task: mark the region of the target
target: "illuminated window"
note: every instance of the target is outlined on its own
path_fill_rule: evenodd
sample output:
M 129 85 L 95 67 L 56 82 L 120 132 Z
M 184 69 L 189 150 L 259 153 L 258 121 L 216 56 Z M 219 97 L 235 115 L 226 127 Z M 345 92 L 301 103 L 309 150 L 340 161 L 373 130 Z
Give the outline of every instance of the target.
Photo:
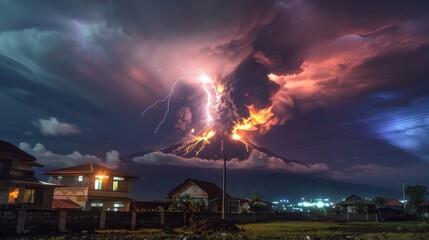
M 78 176 L 78 181 L 81 182 L 83 181 L 83 176 Z
M 62 176 L 58 176 L 57 179 L 60 183 L 63 179 L 63 177 Z
M 109 176 L 105 175 L 96 175 L 95 178 L 100 179 L 109 179 Z
M 102 180 L 98 179 L 95 179 L 95 184 L 94 188 L 97 190 L 101 190 L 102 188 Z
M 103 207 L 103 203 L 99 202 L 93 202 L 92 204 L 91 202 L 91 207 Z
M 26 203 L 34 203 L 35 201 L 35 189 L 25 189 L 24 191 L 23 202 Z
M 116 181 L 113 181 L 113 191 L 118 191 L 118 183 L 120 182 Z
M 8 203 L 15 203 L 17 200 L 19 193 L 19 188 L 16 188 L 9 190 L 9 196 Z
M 113 179 L 114 180 L 120 181 L 124 181 L 124 177 L 118 177 L 114 176 Z
M 124 207 L 124 204 L 120 202 L 116 202 L 118 203 L 114 203 L 114 208 L 119 208 Z

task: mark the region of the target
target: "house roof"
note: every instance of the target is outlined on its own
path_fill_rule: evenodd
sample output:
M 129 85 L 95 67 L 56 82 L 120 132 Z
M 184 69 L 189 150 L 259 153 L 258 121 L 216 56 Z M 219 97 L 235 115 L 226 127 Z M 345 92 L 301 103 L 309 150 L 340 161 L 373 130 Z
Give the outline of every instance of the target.
M 43 167 L 43 165 L 39 163 L 36 162 L 37 159 L 33 156 L 14 145 L 13 144 L 3 140 L 0 140 L 0 155 L 5 154 L 5 155 L 9 155 L 18 159 L 19 161 L 24 162 L 32 162 L 32 165 L 35 166 Z
M 82 209 L 82 206 L 79 205 L 71 200 L 67 199 L 60 199 L 54 198 L 52 204 L 52 208 L 55 209 Z
M 338 203 L 337 205 L 343 206 L 358 205 L 356 204 L 360 203 L 364 205 L 376 205 L 376 204 L 372 202 L 360 197 L 356 195 L 353 195 L 347 198 L 347 199 L 343 201 Z
M 424 207 L 425 206 L 429 206 L 429 200 L 427 201 L 425 201 L 418 206 Z
M 394 198 L 390 199 L 387 199 L 387 201 L 386 206 L 393 207 L 403 207 L 403 203 L 402 203 L 398 200 Z
M 89 174 L 99 174 L 101 173 L 106 174 L 106 173 L 118 176 L 128 177 L 132 179 L 137 179 L 140 177 L 135 175 L 127 173 L 114 169 L 108 168 L 97 164 L 91 163 L 87 163 L 89 164 L 85 164 L 72 167 L 54 170 L 50 171 L 42 172 L 42 174 L 47 175 L 68 175 Z
M 186 180 L 181 184 L 171 191 L 168 195 L 169 196 L 173 195 L 178 192 L 189 183 L 192 183 L 196 185 L 200 188 L 205 192 L 207 193 L 210 198 L 217 198 L 221 199 L 222 197 L 222 193 L 223 193 L 222 189 L 218 187 L 215 183 L 191 178 L 190 178 Z M 234 198 L 227 194 L 226 194 L 226 198 Z
M 271 202 L 261 199 L 260 201 L 259 199 L 259 203 L 266 206 L 274 206 L 278 205 Z M 240 199 L 242 203 L 248 203 L 252 202 L 252 199 L 248 198 L 244 199 Z

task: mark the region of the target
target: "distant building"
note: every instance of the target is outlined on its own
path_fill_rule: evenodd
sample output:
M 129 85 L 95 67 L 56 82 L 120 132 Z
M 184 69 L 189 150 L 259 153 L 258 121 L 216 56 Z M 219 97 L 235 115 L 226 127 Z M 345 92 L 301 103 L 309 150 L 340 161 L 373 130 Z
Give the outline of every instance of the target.
M 428 219 L 429 221 L 429 201 L 426 201 L 422 203 L 419 206 L 419 212 L 420 212 L 424 215 L 425 219 Z
M 387 199 L 385 204 L 380 206 L 376 206 L 375 210 L 378 215 L 379 220 L 390 221 L 400 220 L 404 218 L 403 212 L 404 214 L 403 204 L 398 200 L 394 198 L 390 198 L 392 199 Z
M 356 213 L 375 213 L 375 208 L 376 204 L 373 202 L 367 200 L 356 195 L 352 195 L 343 201 L 338 203 L 337 204 L 337 208 L 338 207 L 341 213 L 353 214 Z
M 57 185 L 41 181 L 35 177 L 35 173 L 32 167 L 43 167 L 43 165 L 37 162 L 36 158 L 8 142 L 0 140 L 0 206 L 3 208 L 9 208 L 44 209 L 50 209 L 52 205 L 54 188 Z
M 200 200 L 204 202 L 210 212 L 214 213 L 218 213 L 222 212 L 222 189 L 218 187 L 215 183 L 194 179 L 190 178 L 185 181 L 174 189 L 169 193 L 167 198 L 173 201 L 177 199 L 181 196 L 188 195 L 191 200 Z M 226 194 L 226 207 L 225 212 L 230 213 L 234 212 L 238 212 L 241 204 L 241 200 L 230 196 L 229 194 Z
M 252 204 L 256 204 L 258 206 L 254 210 L 253 212 L 257 212 L 272 213 L 274 212 L 274 210 L 278 211 L 277 204 L 274 204 L 270 202 L 264 200 L 260 200 L 256 203 L 252 203 L 252 200 L 253 199 L 245 199 L 241 201 L 242 207 L 242 208 L 246 210 L 248 212 L 252 212 L 252 205 Z
M 399 199 L 394 198 L 390 198 L 389 200 L 388 198 L 385 205 L 391 207 L 398 207 L 403 208 L 403 203 L 398 200 Z
M 62 199 L 66 198 L 80 205 L 82 209 L 89 210 L 125 211 L 128 211 L 131 201 L 131 182 L 138 179 L 138 176 L 98 165 L 93 163 L 61 169 L 44 172 L 42 174 L 50 176 L 49 182 L 63 185 L 56 188 L 54 194 L 54 198 L 58 199 Z

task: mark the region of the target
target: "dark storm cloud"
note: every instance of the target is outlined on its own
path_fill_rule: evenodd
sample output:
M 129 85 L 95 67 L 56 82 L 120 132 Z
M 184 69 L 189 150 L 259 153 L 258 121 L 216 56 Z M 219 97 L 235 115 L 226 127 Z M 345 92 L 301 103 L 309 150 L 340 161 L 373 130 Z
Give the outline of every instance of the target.
M 0 78 L 2 79 L 0 82 L 0 90 L 1 90 L 17 100 L 21 101 L 26 104 L 33 105 L 34 107 L 48 109 L 53 111 L 66 112 L 65 109 L 73 110 L 80 113 L 91 115 L 99 115 L 103 113 L 103 108 L 94 101 L 88 98 L 86 98 L 66 89 L 62 90 L 57 88 L 54 86 L 45 85 L 37 82 L 38 76 L 25 66 L 7 57 L 0 55 Z M 87 103 L 83 105 L 82 103 Z
M 357 31 L 369 31 L 378 29 L 382 27 L 396 25 L 402 22 L 420 18 L 428 15 L 429 3 L 424 0 L 408 2 L 408 1 L 395 0 L 391 1 L 370 1 L 372 0 L 353 1 L 329 0 L 327 1 L 313 1 L 309 2 L 316 10 L 322 23 L 327 24 L 323 26 L 329 30 L 346 33 L 354 33 Z
M 224 83 L 229 96 L 220 117 L 224 122 L 248 116 L 247 106 L 252 105 L 259 109 L 271 106 L 277 125 L 285 124 L 292 114 L 338 105 L 384 91 L 399 92 L 404 86 L 413 85 L 394 99 L 380 103 L 379 107 L 411 103 L 427 95 L 426 91 L 418 88 L 428 75 L 427 63 L 429 59 L 428 1 L 306 1 L 302 0 L 284 1 L 133 1 L 16 1 L 0 0 L 0 90 L 28 106 L 36 106 L 42 110 L 37 118 L 62 117 L 73 112 L 76 118 L 85 115 L 94 116 L 97 128 L 103 120 L 120 132 L 134 133 L 128 140 L 139 147 L 156 144 L 152 138 L 138 135 L 135 129 L 141 126 L 149 135 L 154 129 L 147 130 L 158 118 L 150 116 L 138 123 L 130 124 L 126 118 L 138 117 L 142 111 L 156 99 L 166 95 L 176 79 L 184 75 L 178 65 L 189 71 L 204 71 Z M 366 171 L 370 169 L 357 164 L 348 171 Z M 192 109 L 192 125 L 202 112 Z M 113 112 L 117 119 L 105 119 L 106 112 Z M 88 129 L 81 122 L 69 120 L 83 129 Z M 183 99 L 175 99 L 177 110 L 181 107 Z M 194 87 L 193 79 L 185 79 L 187 86 Z M 169 129 L 164 130 L 166 136 L 174 127 L 174 120 Z M 29 125 L 35 118 L 26 115 Z M 169 117 L 175 118 L 174 111 Z M 194 127 L 186 125 L 186 130 Z
M 242 0 L 236 1 L 220 0 L 222 1 L 198 1 L 188 0 L 177 2 L 172 2 L 167 0 L 155 1 L 142 1 L 134 0 L 125 2 L 115 1 L 110 2 L 110 6 L 111 10 L 107 18 L 113 23 L 123 26 L 125 32 L 131 35 L 138 35 L 144 38 L 162 40 L 168 38 L 180 38 L 203 34 L 214 35 L 211 37 L 217 37 L 217 35 L 224 35 L 235 34 L 231 31 L 254 31 L 259 29 L 252 29 L 262 22 L 268 21 L 271 17 L 273 10 L 272 6 L 275 1 L 253 1 L 251 2 Z M 222 31 L 217 31 L 221 28 L 225 29 Z

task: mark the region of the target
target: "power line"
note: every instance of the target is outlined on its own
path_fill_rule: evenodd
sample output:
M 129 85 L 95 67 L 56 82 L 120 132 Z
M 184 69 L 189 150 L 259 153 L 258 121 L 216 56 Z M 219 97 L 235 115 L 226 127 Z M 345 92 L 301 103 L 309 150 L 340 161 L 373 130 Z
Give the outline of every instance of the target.
M 351 140 L 362 139 L 386 134 L 393 133 L 397 132 L 397 130 L 392 130 L 394 131 L 389 131 L 377 133 L 361 136 L 355 136 L 346 138 L 334 139 L 321 142 L 308 143 L 307 145 L 303 145 L 295 147 L 274 148 L 274 150 L 276 150 L 280 152 L 292 150 L 296 150 L 310 148 L 334 143 L 350 141 Z M 411 127 L 404 130 L 418 129 L 417 128 L 429 127 L 429 124 L 424 124 L 426 125 L 422 125 Z M 427 133 L 417 133 L 419 134 L 414 134 L 416 135 L 425 134 Z M 390 142 L 398 141 L 398 139 L 394 140 Z
M 362 126 L 357 127 L 354 129 L 350 129 L 340 132 L 342 131 L 330 134 L 333 136 L 326 135 L 321 140 L 321 135 L 311 138 L 312 142 L 304 142 L 302 138 L 300 141 L 295 141 L 285 142 L 280 145 L 270 145 L 270 149 L 277 149 L 281 150 L 288 149 L 295 149 L 299 148 L 312 146 L 329 143 L 334 143 L 340 141 L 350 140 L 358 138 L 374 136 L 387 133 L 396 132 L 397 130 L 393 131 L 389 131 L 380 133 L 373 133 L 368 135 L 364 130 L 366 129 L 369 130 L 373 129 L 378 126 L 379 127 L 386 127 L 394 125 L 402 124 L 424 118 L 429 115 L 424 115 L 420 116 L 416 116 L 409 118 L 405 120 L 401 120 L 388 122 L 384 122 L 381 126 L 380 122 L 376 125 Z M 429 126 L 425 124 L 423 125 L 415 126 L 404 129 L 405 130 L 420 128 Z M 313 140 L 316 139 L 316 141 Z

